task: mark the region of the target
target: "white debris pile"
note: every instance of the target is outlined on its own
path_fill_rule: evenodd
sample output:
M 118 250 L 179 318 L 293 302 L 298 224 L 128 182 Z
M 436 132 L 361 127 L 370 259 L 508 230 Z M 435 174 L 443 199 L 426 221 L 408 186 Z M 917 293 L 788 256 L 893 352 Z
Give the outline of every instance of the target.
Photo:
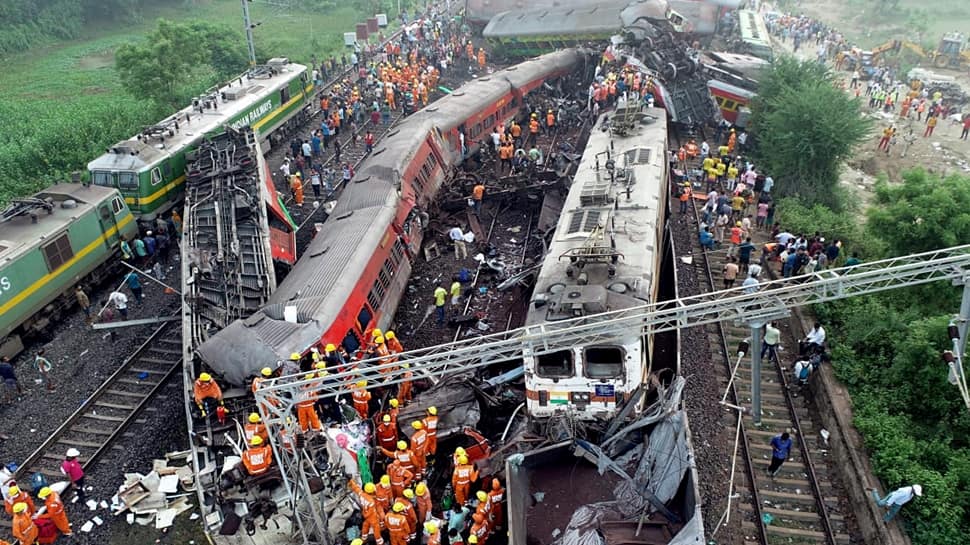
M 177 515 L 193 509 L 193 504 L 189 503 L 189 497 L 195 492 L 195 482 L 191 467 L 187 463 L 191 451 L 166 453 L 165 459 L 156 459 L 153 463 L 152 471 L 145 475 L 138 473 L 126 473 L 124 483 L 111 501 L 111 513 L 116 516 L 124 513 L 129 524 L 148 525 L 154 523 L 156 529 L 164 530 L 172 526 Z M 182 464 L 169 466 L 173 462 Z M 102 524 L 95 519 L 95 524 Z

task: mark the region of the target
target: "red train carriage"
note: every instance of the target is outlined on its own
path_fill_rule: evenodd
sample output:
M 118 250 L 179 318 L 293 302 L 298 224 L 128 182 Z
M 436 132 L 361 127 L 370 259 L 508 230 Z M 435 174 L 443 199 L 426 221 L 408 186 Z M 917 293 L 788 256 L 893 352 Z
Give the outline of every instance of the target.
M 328 221 L 263 309 L 246 319 L 234 322 L 201 345 L 197 351 L 208 366 L 230 383 L 241 384 L 265 365 L 327 343 L 341 344 L 350 354 L 362 348 L 366 332 L 375 327 L 385 327 L 390 323 L 410 275 L 411 263 L 423 239 L 422 214 L 452 169 L 462 161 L 461 136 L 470 153 L 496 124 L 509 122 L 522 108 L 524 95 L 550 79 L 566 75 L 580 63 L 581 55 L 573 49 L 551 53 L 476 80 L 406 119 L 388 133 L 371 155 L 364 161 L 352 182 L 344 190 Z

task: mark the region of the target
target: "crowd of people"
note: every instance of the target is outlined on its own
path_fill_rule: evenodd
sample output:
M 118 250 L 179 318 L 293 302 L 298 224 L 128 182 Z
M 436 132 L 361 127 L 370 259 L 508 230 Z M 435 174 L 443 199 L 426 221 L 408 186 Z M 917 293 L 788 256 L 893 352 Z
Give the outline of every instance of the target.
M 948 120 L 961 126 L 961 139 L 966 140 L 970 134 L 970 112 L 961 112 L 962 106 L 938 90 L 932 90 L 917 80 L 912 82 L 908 75 L 900 73 L 895 65 L 885 64 L 870 67 L 862 66 L 862 49 L 849 41 L 837 30 L 807 16 L 782 15 L 765 18 L 770 32 L 786 43 L 791 38 L 793 48 L 796 53 L 802 44 L 814 44 L 816 60 L 821 63 L 831 63 L 836 71 L 849 71 L 851 75 L 847 85 L 844 78 L 837 78 L 838 85 L 854 93 L 857 98 L 864 96 L 868 109 L 894 115 L 895 119 L 885 126 L 879 136 L 878 149 L 888 154 L 901 136 L 908 145 L 916 140 L 914 122 L 922 125 L 922 137 L 929 138 L 941 121 Z M 906 134 L 899 135 L 899 123 L 906 123 Z M 878 63 L 883 59 L 873 59 Z
M 353 162 L 345 160 L 343 146 L 362 147 L 367 153 L 371 151 L 382 126 L 388 125 L 396 114 L 407 115 L 426 105 L 439 91 L 441 79 L 447 71 L 464 68 L 484 73 L 487 68 L 484 48 L 474 49 L 468 29 L 443 13 L 437 13 L 433 7 L 429 14 L 404 25 L 401 33 L 390 40 L 380 39 L 380 45 L 370 43 L 352 53 L 349 58 L 343 57 L 338 65 L 335 56 L 320 64 L 314 58 L 311 77 L 322 90 L 325 81 L 336 80 L 318 95 L 321 120 L 320 125 L 305 136 L 292 139 L 289 144 L 289 150 L 279 171 L 297 206 L 303 206 L 305 187 L 308 181 L 316 199 L 329 194 L 354 176 Z
M 459 447 L 448 457 L 439 457 L 437 439 L 439 412 L 436 406 L 425 407 L 424 417 L 406 424 L 412 431 L 409 438 L 400 431 L 399 414 L 412 400 L 412 377 L 407 363 L 399 363 L 399 355 L 405 350 L 394 332 L 374 329 L 369 333 L 370 341 L 363 349 L 362 358 L 379 357 L 382 372 L 400 371 L 404 380 L 392 387 L 370 385 L 362 380 L 355 383 L 348 405 L 322 396 L 331 372 L 345 372 L 355 369 L 357 359 L 350 356 L 342 347 L 327 343 L 323 352 L 313 349 L 307 358 L 295 353 L 277 369 L 266 367 L 251 383 L 252 392 L 258 391 L 264 381 L 283 375 L 299 377 L 303 384 L 294 405 L 292 416 L 302 433 L 318 437 L 328 426 L 348 421 L 369 423 L 368 429 L 373 431 L 373 447 L 364 462 L 360 460 L 361 453 L 352 449 L 338 437 L 336 443 L 339 448 L 346 449 L 357 462 L 367 465 L 368 470 L 361 473 L 360 481 L 353 477 L 347 482 L 363 519 L 362 527 L 352 529 L 348 535 L 359 545 L 370 538 L 382 545 L 386 534 L 392 545 L 407 545 L 423 533 L 425 543 L 485 543 L 489 535 L 501 527 L 503 518 L 504 489 L 498 478 L 481 478 L 474 464 L 476 454 Z M 276 472 L 268 429 L 257 412 L 251 412 L 241 424 L 246 447 L 241 456 L 242 469 L 248 477 L 258 478 Z M 209 373 L 201 373 L 195 382 L 193 395 L 200 417 L 224 420 L 228 417 L 224 404 L 222 389 Z M 432 472 L 451 472 L 451 488 L 432 490 L 429 478 Z M 279 441 L 283 448 L 292 448 L 292 439 L 281 428 Z M 386 405 L 378 404 L 374 390 L 391 395 Z M 271 398 L 270 403 L 277 405 L 279 400 Z

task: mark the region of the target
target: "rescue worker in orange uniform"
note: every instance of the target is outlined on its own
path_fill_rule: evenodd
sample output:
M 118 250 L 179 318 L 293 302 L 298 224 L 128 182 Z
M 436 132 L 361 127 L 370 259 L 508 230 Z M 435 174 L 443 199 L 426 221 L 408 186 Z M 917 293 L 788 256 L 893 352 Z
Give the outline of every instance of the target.
M 473 537 L 477 538 L 477 543 L 480 545 L 484 545 L 489 534 L 489 529 L 486 520 L 482 514 L 476 512 L 472 516 L 473 523 L 470 530 L 470 534 L 469 543 L 474 543 L 470 540 Z
M 437 409 L 434 405 L 427 408 L 427 415 L 422 421 L 427 434 L 427 445 L 425 452 L 427 456 L 433 457 L 436 452 L 437 442 L 437 430 L 438 422 Z
M 394 448 L 398 439 L 398 431 L 394 426 L 390 414 L 384 414 L 381 418 L 381 422 L 377 424 L 376 435 L 379 447 L 389 450 Z
M 294 202 L 297 206 L 302 206 L 304 202 L 303 184 L 301 175 L 298 172 L 291 175 L 289 183 Z
M 398 429 L 397 420 L 398 415 L 400 410 L 399 408 L 400 402 L 395 398 L 391 398 L 388 402 L 390 407 L 387 411 L 387 413 L 391 418 L 391 422 L 395 429 Z
M 441 545 L 441 534 L 437 523 L 433 521 L 429 521 L 424 523 L 424 528 L 426 533 L 428 537 L 425 545 Z
M 433 509 L 432 499 L 427 486 L 423 481 L 415 486 L 416 507 L 419 521 L 427 521 Z
M 492 523 L 490 519 L 491 510 L 491 506 L 489 502 L 489 497 L 486 491 L 480 489 L 476 494 L 477 503 L 475 513 L 481 515 L 490 531 L 491 531 Z
M 510 134 L 514 140 L 514 145 L 519 145 L 522 129 L 520 125 L 515 121 L 513 119 L 509 130 Z
M 261 385 L 263 381 L 271 377 L 274 371 L 269 367 L 264 367 L 261 371 L 261 376 L 254 377 L 251 386 L 251 390 L 254 395 Z
M 403 490 L 403 496 L 395 498 L 395 502 L 404 505 L 404 509 L 402 512 L 407 519 L 412 532 L 409 532 L 408 539 L 412 540 L 416 537 L 417 525 L 418 520 L 416 511 L 412 502 L 415 496 L 414 492 L 410 488 Z
M 460 458 L 463 456 L 467 456 L 467 453 L 463 447 L 457 447 L 452 455 L 452 466 L 457 467 L 460 463 Z
M 383 541 L 381 536 L 382 520 L 384 520 L 384 512 L 374 495 L 376 492 L 376 486 L 372 483 L 366 483 L 362 489 L 358 483 L 351 478 L 348 482 L 349 488 L 356 494 L 363 518 L 363 522 L 360 535 L 363 539 L 372 534 L 377 544 L 382 545 Z
M 471 41 L 469 41 L 466 46 L 466 54 L 468 59 L 469 65 L 475 61 L 474 49 L 473 45 Z
M 490 519 L 493 529 L 500 528 L 503 523 L 503 508 L 502 504 L 504 500 L 504 495 L 505 491 L 500 482 L 497 478 L 492 478 L 492 490 L 488 493 L 491 510 Z
M 38 517 L 43 518 L 50 519 L 62 534 L 68 536 L 72 535 L 72 530 L 65 511 L 63 502 L 58 494 L 48 487 L 44 487 L 38 492 L 38 497 L 45 501 L 46 512 Z
M 393 494 L 396 497 L 403 495 L 403 490 L 409 487 L 414 477 L 414 473 L 406 468 L 400 463 L 396 461 L 388 465 L 387 470 L 388 476 L 390 477 Z
M 18 486 L 14 485 L 9 487 L 7 496 L 4 505 L 7 514 L 12 516 L 14 513 L 14 508 L 17 503 L 25 503 L 28 507 L 29 516 L 33 516 L 36 511 L 36 507 L 31 497 L 27 492 L 20 490 Z
M 735 130 L 731 128 L 729 137 L 727 143 L 728 151 L 728 155 L 733 154 L 736 144 L 737 136 Z
M 39 531 L 35 523 L 33 522 L 30 510 L 26 502 L 17 502 L 12 506 L 13 519 L 12 534 L 20 541 L 20 545 L 34 545 L 38 536 Z
M 407 545 L 407 541 L 411 531 L 407 517 L 402 513 L 406 507 L 400 503 L 395 503 L 392 508 L 392 512 L 385 515 L 385 523 L 390 535 L 390 545 Z M 378 541 L 378 545 L 381 545 L 382 541 Z
M 393 451 L 381 448 L 382 452 L 387 456 L 393 458 L 395 462 L 400 463 L 403 468 L 416 475 L 415 453 L 412 450 L 408 448 L 408 443 L 403 440 L 397 442 L 397 450 Z
M 552 109 L 548 109 L 546 116 L 546 122 L 547 130 L 551 133 L 555 130 L 556 122 L 556 117 Z
M 394 496 L 393 489 L 391 485 L 391 479 L 389 475 L 383 475 L 376 486 L 375 498 L 386 513 L 391 508 L 392 500 Z
M 223 394 L 217 382 L 213 380 L 210 374 L 202 372 L 194 383 L 193 392 L 194 400 L 200 411 L 203 418 L 207 415 L 207 410 L 211 410 L 215 404 L 223 406 Z
M 387 331 L 385 335 L 384 335 L 386 342 L 388 348 L 392 354 L 397 355 L 404 352 L 403 346 L 400 341 L 397 337 L 394 331 Z
M 473 466 L 469 464 L 467 456 L 461 455 L 458 459 L 458 464 L 454 469 L 452 479 L 452 487 L 454 491 L 455 498 L 459 505 L 463 505 L 467 500 L 470 487 L 477 480 L 479 475 L 477 469 Z
M 529 139 L 526 145 L 535 144 L 540 128 L 537 114 L 533 113 L 530 120 L 529 125 Z
M 411 427 L 415 430 L 411 437 L 411 447 L 414 454 L 414 462 L 416 469 L 416 473 L 419 479 L 422 478 L 427 466 L 426 456 L 427 442 L 427 433 L 421 421 L 412 421 Z
M 484 70 L 486 63 L 486 57 L 484 48 L 479 48 L 477 57 L 479 69 Z
M 268 441 L 268 432 L 265 425 L 261 421 L 261 419 L 258 413 L 252 412 L 248 417 L 248 423 L 244 428 L 244 437 L 247 443 L 255 436 L 260 436 L 264 442 Z
M 356 383 L 356 388 L 352 394 L 353 403 L 354 407 L 361 419 L 367 420 L 369 411 L 369 403 L 371 399 L 371 394 L 366 388 L 368 382 L 363 380 Z
M 311 382 L 300 387 L 299 398 L 295 405 L 298 421 L 302 431 L 306 432 L 311 429 L 318 431 L 322 430 L 323 428 L 316 410 L 315 405 L 318 399 L 317 390 L 319 386 L 319 382 Z M 310 373 L 304 377 L 308 380 L 316 378 L 316 373 Z
M 397 398 L 407 404 L 412 398 L 412 382 L 413 374 L 410 370 L 410 364 L 405 363 L 401 365 L 404 370 L 402 377 L 403 381 L 398 384 L 398 389 Z
M 391 372 L 395 369 L 393 366 L 385 367 L 384 366 L 394 363 L 395 359 L 391 354 L 386 344 L 385 338 L 383 335 L 379 335 L 373 338 L 374 346 L 372 356 L 378 358 L 378 365 L 382 367 L 378 370 L 382 374 L 386 374 Z
M 248 474 L 254 476 L 266 473 L 272 463 L 272 451 L 269 445 L 264 444 L 263 438 L 257 435 L 251 438 L 249 442 L 249 448 L 242 453 L 242 461 Z

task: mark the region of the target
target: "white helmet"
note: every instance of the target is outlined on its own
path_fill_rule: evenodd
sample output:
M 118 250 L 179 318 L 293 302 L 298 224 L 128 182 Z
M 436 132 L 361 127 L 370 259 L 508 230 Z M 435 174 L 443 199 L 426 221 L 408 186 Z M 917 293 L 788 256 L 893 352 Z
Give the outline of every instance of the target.
M 913 484 L 912 487 L 913 491 L 916 496 L 921 497 L 922 495 L 922 489 L 921 485 L 917 484 Z
M 69 448 L 66 453 L 66 457 L 72 458 L 73 457 L 79 457 L 80 453 L 77 449 L 73 448 Z

